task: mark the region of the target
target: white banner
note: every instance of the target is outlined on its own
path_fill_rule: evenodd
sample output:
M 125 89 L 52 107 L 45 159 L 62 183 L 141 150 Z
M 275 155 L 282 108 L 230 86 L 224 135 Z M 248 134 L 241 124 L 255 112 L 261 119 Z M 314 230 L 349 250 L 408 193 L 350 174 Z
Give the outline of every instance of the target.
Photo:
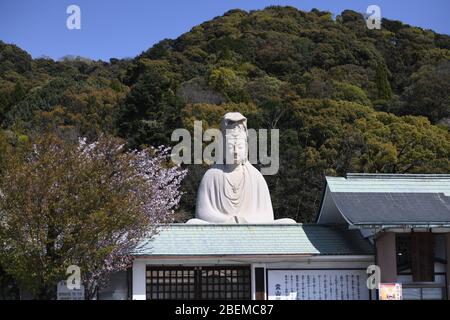
M 370 300 L 369 291 L 367 287 L 367 277 L 366 270 L 272 270 L 268 269 L 268 300 Z

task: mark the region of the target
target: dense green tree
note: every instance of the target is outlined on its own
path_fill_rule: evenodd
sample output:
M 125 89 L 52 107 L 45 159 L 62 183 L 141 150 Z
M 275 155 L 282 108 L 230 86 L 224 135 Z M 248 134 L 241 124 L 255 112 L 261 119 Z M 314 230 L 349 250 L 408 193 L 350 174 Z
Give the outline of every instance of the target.
M 404 98 L 405 106 L 402 110 L 402 114 L 407 114 L 422 115 L 427 117 L 434 122 L 444 118 L 450 117 L 450 59 L 434 65 L 426 65 L 422 67 L 415 73 L 411 76 L 411 85 L 406 88 L 404 92 Z
M 119 131 L 122 136 L 127 137 L 131 146 L 136 147 L 143 145 L 152 145 L 167 144 L 170 140 L 171 128 L 175 128 L 179 122 L 179 106 L 175 92 L 175 76 L 170 70 L 170 68 L 166 61 L 151 60 L 144 58 L 138 62 L 137 70 L 133 70 L 132 80 L 137 81 L 132 85 L 129 93 L 120 112 L 118 120 Z
M 384 18 L 381 30 L 369 30 L 362 14 L 347 9 L 334 19 L 329 12 L 316 9 L 304 12 L 292 7 L 270 6 L 263 10 L 231 10 L 220 16 L 196 26 L 176 39 L 164 39 L 133 59 L 112 59 L 108 62 L 96 61 L 80 57 L 66 57 L 58 61 L 43 57 L 36 60 L 16 46 L 0 43 L 0 121 L 2 128 L 8 130 L 6 141 L 13 147 L 15 140 L 51 129 L 70 140 L 80 135 L 93 139 L 103 132 L 121 136 L 133 149 L 148 145 L 171 144 L 171 132 L 178 127 L 192 129 L 193 120 L 203 120 L 204 128 L 217 127 L 221 116 L 228 111 L 240 111 L 248 117 L 250 128 L 280 128 L 280 169 L 277 175 L 267 177 L 276 217 L 291 217 L 301 221 L 312 221 L 319 203 L 325 175 L 344 175 L 348 172 L 449 173 L 449 145 L 450 37 Z M 182 222 L 193 214 L 198 182 L 207 167 L 193 165 L 183 187 L 186 193 L 177 219 Z
M 389 77 L 389 73 L 385 65 L 383 64 L 379 64 L 376 69 L 376 83 L 378 91 L 378 98 L 384 100 L 388 100 L 392 98 L 392 92 L 388 77 Z

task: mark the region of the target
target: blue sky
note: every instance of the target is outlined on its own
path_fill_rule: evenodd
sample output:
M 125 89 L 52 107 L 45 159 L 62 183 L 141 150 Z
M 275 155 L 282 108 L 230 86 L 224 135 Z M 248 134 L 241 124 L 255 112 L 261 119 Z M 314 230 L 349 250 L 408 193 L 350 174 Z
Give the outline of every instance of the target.
M 450 12 L 450 0 L 429 0 L 425 1 L 411 0 L 341 0 L 287 0 L 283 1 L 269 0 L 127 0 L 0 0 L 0 40 L 18 45 L 36 57 L 44 55 L 57 59 L 68 54 L 85 56 L 94 59 L 101 59 L 107 61 L 112 57 L 122 58 L 133 57 L 165 38 L 175 38 L 200 23 L 222 14 L 230 9 L 237 8 L 245 10 L 260 9 L 270 5 L 289 5 L 308 11 L 312 8 L 331 11 L 335 15 L 346 9 L 352 9 L 359 12 L 365 12 L 368 5 L 375 4 L 380 7 L 382 16 L 391 19 L 400 20 L 406 23 L 435 31 L 441 33 L 450 34 L 450 24 L 448 16 Z M 66 26 L 67 13 L 66 8 L 72 4 L 77 4 L 81 9 L 81 30 L 68 30 Z

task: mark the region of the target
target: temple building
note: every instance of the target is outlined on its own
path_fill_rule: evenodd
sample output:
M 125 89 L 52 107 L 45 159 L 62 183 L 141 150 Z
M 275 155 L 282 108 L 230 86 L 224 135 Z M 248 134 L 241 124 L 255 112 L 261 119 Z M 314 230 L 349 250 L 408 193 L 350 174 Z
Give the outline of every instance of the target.
M 338 298 L 343 294 L 348 298 L 359 299 L 368 299 L 370 295 L 366 285 L 366 267 L 373 263 L 373 250 L 368 241 L 363 238 L 357 230 L 347 231 L 342 228 L 314 224 L 310 225 L 294 224 L 245 224 L 223 225 L 216 224 L 202 225 L 174 224 L 165 229 L 152 241 L 147 244 L 136 257 L 133 267 L 133 299 L 264 299 L 291 298 L 295 294 L 300 294 L 299 298 L 315 299 Z M 297 286 L 302 286 L 306 289 L 298 292 Z M 344 289 L 338 287 L 344 283 L 348 287 Z
M 327 177 L 325 191 L 317 220 L 318 224 L 333 224 L 346 225 L 349 230 L 359 230 L 364 237 L 370 240 L 374 249 L 374 260 L 381 270 L 381 283 L 401 283 L 403 288 L 403 299 L 447 299 L 450 295 L 450 264 L 447 260 L 450 256 L 450 175 L 434 175 L 348 174 L 346 178 L 338 177 Z
M 177 224 L 162 227 L 158 235 L 143 242 L 136 254 L 132 270 L 126 275 L 118 276 L 115 283 L 101 293 L 101 298 L 158 299 L 245 299 L 260 300 L 279 299 L 318 300 L 365 300 L 378 298 L 377 290 L 369 290 L 367 284 L 369 266 L 378 264 L 382 283 L 398 283 L 402 285 L 403 299 L 448 299 L 450 286 L 450 265 L 447 260 L 450 255 L 450 175 L 366 174 L 349 174 L 345 177 L 326 177 L 322 200 L 315 224 L 277 223 L 241 224 L 237 223 Z

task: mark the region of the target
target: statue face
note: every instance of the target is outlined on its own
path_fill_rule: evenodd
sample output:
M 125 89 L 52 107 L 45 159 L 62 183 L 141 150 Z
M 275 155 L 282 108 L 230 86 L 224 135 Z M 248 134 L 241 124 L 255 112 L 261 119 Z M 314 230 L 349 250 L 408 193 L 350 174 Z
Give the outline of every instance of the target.
M 247 139 L 245 134 L 240 133 L 238 134 L 227 134 L 225 138 L 225 164 L 242 164 L 246 161 L 247 157 Z

